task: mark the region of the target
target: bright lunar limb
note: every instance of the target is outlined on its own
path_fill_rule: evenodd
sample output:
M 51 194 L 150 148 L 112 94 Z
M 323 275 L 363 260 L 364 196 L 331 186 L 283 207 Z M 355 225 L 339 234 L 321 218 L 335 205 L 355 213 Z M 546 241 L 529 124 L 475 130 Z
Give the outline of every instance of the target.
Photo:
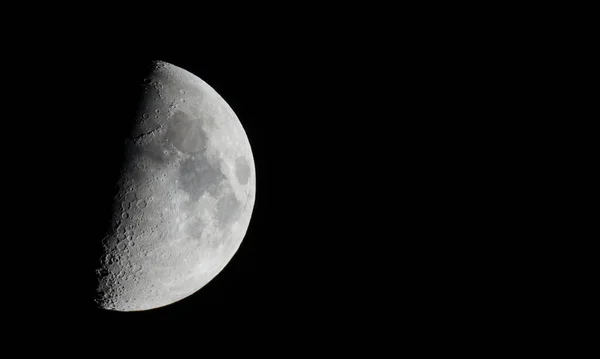
M 251 148 L 245 132 L 235 113 L 220 95 L 200 78 L 183 69 L 168 63 L 157 61 L 143 84 L 144 95 L 130 136 L 126 141 L 126 156 L 117 185 L 118 191 L 114 199 L 111 226 L 103 240 L 104 254 L 97 272 L 98 282 L 96 303 L 102 308 L 119 311 L 135 311 L 151 309 L 171 304 L 196 292 L 214 278 L 233 257 L 246 233 L 255 201 L 255 167 Z

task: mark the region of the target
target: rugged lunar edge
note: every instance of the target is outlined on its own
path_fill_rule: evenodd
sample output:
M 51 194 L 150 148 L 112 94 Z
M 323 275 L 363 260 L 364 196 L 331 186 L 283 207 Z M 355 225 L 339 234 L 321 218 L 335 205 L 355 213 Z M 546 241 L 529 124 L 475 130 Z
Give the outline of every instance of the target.
M 140 106 L 132 132 L 126 142 L 126 156 L 117 185 L 118 191 L 113 204 L 113 214 L 110 229 L 102 240 L 104 252 L 97 270 L 98 282 L 96 303 L 102 308 L 119 311 L 135 311 L 151 309 L 171 304 L 197 291 L 214 278 L 234 256 L 248 228 L 255 198 L 255 166 L 248 138 L 235 113 L 219 94 L 202 80 L 189 72 L 173 65 L 158 61 L 144 83 L 144 99 Z

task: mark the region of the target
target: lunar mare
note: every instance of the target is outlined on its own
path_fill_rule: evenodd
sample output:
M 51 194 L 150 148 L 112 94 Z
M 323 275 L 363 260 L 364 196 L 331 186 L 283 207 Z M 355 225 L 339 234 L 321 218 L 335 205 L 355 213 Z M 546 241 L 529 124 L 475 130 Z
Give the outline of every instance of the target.
M 144 99 L 140 106 L 135 125 L 126 142 L 126 156 L 117 185 L 117 194 L 114 199 L 111 225 L 103 240 L 104 255 L 98 270 L 98 305 L 105 309 L 121 311 L 134 311 L 151 309 L 171 304 L 199 290 L 217 275 L 229 262 L 239 247 L 246 233 L 255 201 L 255 166 L 248 138 L 237 116 L 221 96 L 200 78 L 183 69 L 164 62 L 155 62 L 153 70 L 144 83 Z

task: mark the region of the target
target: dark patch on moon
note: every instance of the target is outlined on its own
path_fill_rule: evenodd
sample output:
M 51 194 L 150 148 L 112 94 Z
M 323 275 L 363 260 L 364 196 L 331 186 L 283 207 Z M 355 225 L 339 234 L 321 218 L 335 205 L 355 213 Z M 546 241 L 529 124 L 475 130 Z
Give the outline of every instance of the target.
M 194 239 L 196 240 L 200 239 L 204 231 L 206 224 L 203 220 L 195 218 L 192 220 L 186 225 L 185 232 Z
M 144 166 L 143 162 L 139 160 L 135 162 L 134 161 L 131 165 L 132 169 L 131 167 L 127 172 L 127 177 L 131 179 L 134 183 L 144 183 L 148 178 L 148 173 L 143 166 Z
M 245 156 L 241 156 L 236 159 L 236 176 L 240 184 L 243 185 L 247 184 L 250 174 L 250 167 L 247 161 Z
M 226 228 L 228 224 L 238 219 L 240 213 L 241 203 L 236 199 L 234 192 L 226 195 L 219 199 L 216 205 L 216 212 L 215 216 L 218 221 L 221 228 Z
M 182 162 L 179 172 L 180 176 L 180 180 L 179 187 L 187 193 L 188 193 L 191 201 L 196 201 L 206 192 L 212 195 L 216 192 L 222 181 L 225 180 L 225 175 L 221 173 L 219 169 L 213 167 L 203 156 L 199 155 L 197 156 L 192 156 Z
M 143 154 L 152 160 L 155 164 L 162 165 L 167 163 L 171 156 L 168 155 L 169 152 L 165 153 L 166 150 L 162 143 L 156 142 L 151 142 L 144 146 L 144 150 Z
M 191 119 L 188 115 L 181 111 L 177 111 L 172 117 L 169 122 L 169 126 L 167 134 L 167 139 L 180 151 L 186 153 L 194 153 L 202 151 L 206 148 L 207 139 L 207 135 L 202 129 L 202 122 L 198 119 Z

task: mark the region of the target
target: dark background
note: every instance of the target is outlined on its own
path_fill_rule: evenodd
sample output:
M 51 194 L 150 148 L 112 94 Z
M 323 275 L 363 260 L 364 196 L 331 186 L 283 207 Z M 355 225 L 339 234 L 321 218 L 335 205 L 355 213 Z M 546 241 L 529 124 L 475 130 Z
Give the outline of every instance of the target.
M 494 162 L 494 154 L 483 150 L 506 123 L 503 103 L 514 95 L 492 96 L 486 86 L 500 82 L 504 72 L 486 61 L 497 55 L 478 46 L 479 40 L 462 43 L 464 36 L 417 24 L 395 27 L 393 21 L 375 21 L 365 24 L 358 21 L 343 27 L 332 26 L 323 31 L 306 22 L 280 37 L 276 27 L 259 34 L 239 31 L 219 45 L 172 42 L 178 37 L 154 38 L 151 46 L 137 46 L 142 36 L 115 44 L 94 38 L 78 41 L 72 30 L 15 43 L 4 72 L 11 95 L 6 102 L 12 114 L 4 120 L 7 219 L 9 249 L 5 255 L 9 273 L 4 284 L 10 294 L 6 312 L 18 313 L 18 325 L 52 327 L 62 322 L 69 331 L 158 320 L 200 323 L 203 328 L 228 327 L 255 334 L 258 326 L 281 334 L 307 327 L 313 332 L 386 335 L 385 326 L 400 324 L 413 331 L 452 327 L 467 307 L 470 312 L 500 293 L 479 288 L 494 279 L 494 273 L 474 270 L 492 259 L 498 248 L 478 239 L 502 236 L 503 224 L 493 223 L 485 204 L 503 195 L 504 187 L 486 185 L 504 172 L 483 165 Z M 254 154 L 257 176 L 256 204 L 247 234 L 234 258 L 216 278 L 198 292 L 172 305 L 144 312 L 124 313 L 99 310 L 93 305 L 96 241 L 104 230 L 124 133 L 135 109 L 138 87 L 149 59 L 164 60 L 198 75 L 216 90 L 234 110 L 247 133 Z
M 311 308 L 326 301 L 322 286 L 327 271 L 316 261 L 331 244 L 322 242 L 336 240 L 329 237 L 330 225 L 324 225 L 319 217 L 324 207 L 330 205 L 331 197 L 328 193 L 337 190 L 332 185 L 334 164 L 326 165 L 331 161 L 319 143 L 328 126 L 318 113 L 327 107 L 321 103 L 326 96 L 321 86 L 309 87 L 314 72 L 285 68 L 298 63 L 250 57 L 242 61 L 219 57 L 208 60 L 196 55 L 179 56 L 162 52 L 160 59 L 177 65 L 195 74 L 207 82 L 228 102 L 242 122 L 252 146 L 257 172 L 257 197 L 250 226 L 241 247 L 229 265 L 212 281 L 200 291 L 177 303 L 155 310 L 136 313 L 118 313 L 93 310 L 94 317 L 111 320 L 178 319 L 201 318 L 204 323 L 285 322 L 295 318 L 299 320 Z M 146 59 L 130 60 L 132 67 L 144 63 Z M 330 191 L 321 186 L 332 186 Z
M 14 165 L 16 173 L 26 173 L 14 181 L 35 205 L 19 203 L 17 219 L 35 241 L 34 266 L 24 270 L 32 281 L 15 281 L 19 293 L 35 293 L 15 299 L 15 305 L 26 308 L 24 317 L 38 323 L 42 318 L 85 326 L 118 321 L 200 319 L 207 325 L 252 325 L 256 323 L 290 329 L 306 324 L 321 328 L 352 328 L 356 323 L 389 320 L 395 316 L 394 294 L 402 292 L 409 307 L 422 300 L 419 278 L 430 269 L 420 264 L 421 252 L 414 247 L 432 229 L 430 204 L 441 187 L 431 182 L 440 178 L 424 174 L 433 163 L 420 161 L 433 150 L 431 136 L 438 135 L 431 119 L 441 102 L 431 104 L 438 67 L 431 65 L 433 55 L 407 51 L 395 54 L 405 44 L 361 40 L 358 33 L 337 39 L 299 36 L 283 42 L 271 41 L 262 46 L 242 41 L 233 51 L 129 51 L 125 48 L 62 48 L 69 56 L 52 56 L 47 50 L 12 59 L 15 69 L 28 69 L 15 91 L 20 115 L 14 119 L 15 130 L 5 135 L 9 150 L 20 152 Z M 144 312 L 124 313 L 97 310 L 92 302 L 97 242 L 104 229 L 116 171 L 121 160 L 120 143 L 135 109 L 140 82 L 151 59 L 167 61 L 199 76 L 215 89 L 235 111 L 247 133 L 254 154 L 257 176 L 256 204 L 247 234 L 235 257 L 217 277 L 198 292 L 172 305 Z M 18 244 L 27 247 L 30 240 Z
M 394 234 L 381 234 L 381 225 L 390 215 L 389 210 L 371 204 L 388 196 L 398 179 L 384 167 L 394 163 L 380 163 L 374 153 L 387 144 L 378 141 L 393 116 L 380 117 L 379 102 L 386 96 L 382 87 L 370 89 L 375 71 L 348 54 L 329 50 L 327 43 L 306 47 L 253 48 L 220 55 L 164 52 L 131 54 L 85 47 L 56 58 L 45 51 L 33 51 L 32 55 L 12 59 L 17 78 L 21 69 L 30 69 L 16 85 L 15 106 L 21 110 L 5 135 L 7 150 L 20 153 L 11 159 L 11 172 L 22 174 L 11 182 L 28 200 L 14 206 L 15 224 L 30 234 L 16 245 L 28 254 L 28 266 L 20 265 L 22 275 L 10 282 L 18 296 L 10 305 L 20 308 L 23 323 L 67 323 L 70 328 L 148 320 L 200 320 L 207 325 L 250 325 L 254 323 L 289 328 L 305 323 L 340 326 L 375 312 L 371 305 L 373 260 L 395 241 Z M 235 111 L 247 133 L 254 154 L 257 176 L 256 202 L 248 232 L 234 258 L 218 276 L 198 292 L 172 305 L 149 311 L 126 313 L 98 310 L 93 303 L 95 260 L 108 217 L 112 188 L 121 159 L 121 142 L 135 111 L 139 85 L 152 58 L 167 61 L 199 76 L 215 89 Z
M 423 4 L 384 8 L 375 3 L 327 7 L 292 4 L 290 9 L 253 6 L 251 13 L 235 5 L 222 12 L 200 9 L 150 6 L 127 13 L 124 8 L 61 8 L 52 2 L 47 9 L 27 3 L 22 11 L 6 6 L 0 45 L 2 180 L 2 291 L 0 312 L 4 332 L 26 341 L 18 346 L 44 350 L 40 338 L 58 343 L 61 349 L 78 346 L 80 337 L 91 339 L 85 350 L 115 353 L 114 346 L 174 350 L 180 341 L 129 340 L 146 331 L 179 338 L 190 334 L 199 353 L 214 345 L 207 334 L 219 335 L 229 342 L 219 353 L 247 349 L 234 339 L 248 336 L 261 348 L 277 348 L 283 341 L 286 352 L 319 349 L 321 343 L 335 351 L 364 347 L 370 357 L 386 342 L 397 352 L 406 344 L 447 353 L 451 348 L 495 350 L 533 341 L 532 336 L 555 328 L 556 310 L 570 306 L 551 301 L 573 291 L 556 286 L 556 278 L 569 278 L 562 249 L 572 236 L 555 233 L 564 221 L 553 217 L 572 206 L 557 209 L 555 190 L 571 187 L 550 182 L 566 173 L 554 166 L 556 157 L 570 162 L 568 138 L 580 139 L 581 129 L 565 137 L 561 132 L 573 117 L 573 106 L 561 96 L 574 86 L 560 86 L 560 78 L 577 78 L 577 67 L 561 63 L 561 56 L 577 60 L 577 37 L 567 32 L 569 14 L 556 14 L 551 6 L 520 7 Z M 240 118 L 253 149 L 257 173 L 256 204 L 248 232 L 236 256 L 216 278 L 194 295 L 164 308 L 136 313 L 99 311 L 92 303 L 97 238 L 103 232 L 123 135 L 136 101 L 136 89 L 149 59 L 162 59 L 197 74 L 221 94 Z M 556 247 L 558 254 L 545 252 Z

